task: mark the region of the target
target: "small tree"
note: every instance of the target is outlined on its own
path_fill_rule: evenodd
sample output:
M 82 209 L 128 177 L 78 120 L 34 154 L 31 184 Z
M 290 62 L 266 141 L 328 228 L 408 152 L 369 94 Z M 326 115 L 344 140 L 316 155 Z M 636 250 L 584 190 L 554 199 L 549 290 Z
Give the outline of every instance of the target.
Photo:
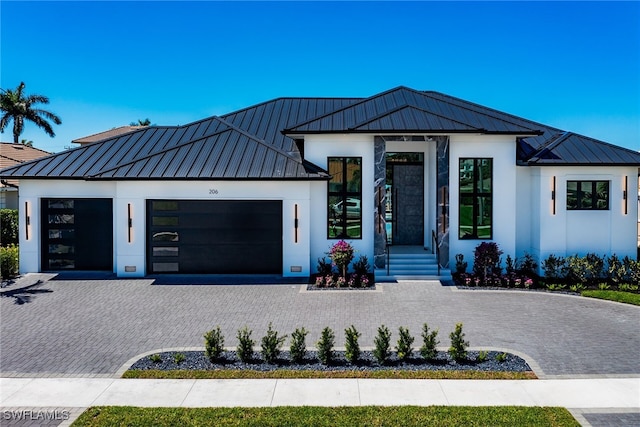
M 219 326 L 217 326 L 216 329 L 209 331 L 204 334 L 205 342 L 205 353 L 208 359 L 213 363 L 219 359 L 222 354 L 224 350 L 224 337 L 221 330 Z
M 450 335 L 451 345 L 448 352 L 452 359 L 457 362 L 461 362 L 466 360 L 467 356 L 467 352 L 466 350 L 469 345 L 469 342 L 464 340 L 465 335 L 462 331 L 463 323 L 457 323 L 454 331 Z
M 500 274 L 501 270 L 500 263 L 502 262 L 500 257 L 503 253 L 495 242 L 482 242 L 474 249 L 474 264 L 473 269 L 475 274 L 480 277 L 485 278 L 491 274 Z
M 320 339 L 317 343 L 318 357 L 322 364 L 329 365 L 332 361 L 334 357 L 333 350 L 335 338 L 335 334 L 329 327 L 326 327 L 322 330 Z
M 360 350 L 358 342 L 358 339 L 361 335 L 352 324 L 350 328 L 345 329 L 346 344 L 345 345 L 346 349 L 345 356 L 347 360 L 351 363 L 356 363 L 360 356 Z
M 410 335 L 409 328 L 399 327 L 399 337 L 396 348 L 398 358 L 401 360 L 405 360 L 411 356 L 413 352 L 413 348 L 411 347 L 415 339 L 415 338 Z
M 237 332 L 238 345 L 236 351 L 238 357 L 242 362 L 247 363 L 251 361 L 253 354 L 253 347 L 255 343 L 251 338 L 252 331 L 246 326 Z
M 422 332 L 423 344 L 420 350 L 421 356 L 427 360 L 432 360 L 436 359 L 438 353 L 436 348 L 439 343 L 438 339 L 437 341 L 438 330 L 429 331 L 428 323 L 424 323 Z
M 269 323 L 268 328 L 266 335 L 262 338 L 261 343 L 261 352 L 264 359 L 267 363 L 272 363 L 276 360 L 280 353 L 280 350 L 286 339 L 286 335 L 282 336 L 278 336 L 278 332 L 272 329 L 272 323 Z
M 296 328 L 291 337 L 290 351 L 291 357 L 293 362 L 299 363 L 303 361 L 306 354 L 306 344 L 305 339 L 308 332 L 304 327 L 300 328 Z
M 374 340 L 375 347 L 373 353 L 374 358 L 381 364 L 385 364 L 388 360 L 391 354 L 390 348 L 391 332 L 385 325 L 381 325 L 378 329 L 378 333 Z
M 332 246 L 328 254 L 328 255 L 332 262 L 338 269 L 342 277 L 346 279 L 347 268 L 353 259 L 354 255 L 354 250 L 352 246 L 344 240 L 340 240 Z

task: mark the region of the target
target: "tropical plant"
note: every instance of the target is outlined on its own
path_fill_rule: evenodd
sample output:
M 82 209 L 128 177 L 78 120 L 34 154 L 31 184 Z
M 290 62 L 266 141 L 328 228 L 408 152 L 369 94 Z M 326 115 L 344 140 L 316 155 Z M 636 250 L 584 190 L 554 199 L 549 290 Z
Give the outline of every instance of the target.
M 543 261 L 542 266 L 544 273 L 545 278 L 552 280 L 563 278 L 564 276 L 566 261 L 564 257 L 558 257 L 552 254 L 551 254 Z
M 0 209 L 0 245 L 5 246 L 13 244 L 18 244 L 18 210 L 12 209 Z
M 468 266 L 468 262 L 464 261 L 464 255 L 462 254 L 456 254 L 455 257 L 456 262 L 455 265 L 456 273 L 461 274 L 467 273 L 466 272 Z
M 2 113 L 0 120 L 0 132 L 4 132 L 10 121 L 13 120 L 13 142 L 18 145 L 20 136 L 24 130 L 24 126 L 25 120 L 33 122 L 34 124 L 45 131 L 50 137 L 54 137 L 55 133 L 49 121 L 58 125 L 61 124 L 61 119 L 53 113 L 39 108 L 34 108 L 35 104 L 48 104 L 50 99 L 42 95 L 27 95 L 23 93 L 26 84 L 22 81 L 15 90 L 7 89 L 0 89 L 0 110 Z
M 151 124 L 151 122 L 148 117 L 143 120 L 139 119 L 138 120 L 137 122 L 132 122 L 131 121 L 130 126 L 150 126 Z
M 500 256 L 504 253 L 499 248 L 498 244 L 494 242 L 482 242 L 474 249 L 474 264 L 473 269 L 475 274 L 483 278 L 483 279 L 492 274 L 497 274 L 498 276 L 501 272 L 501 268 L 500 266 L 501 260 Z

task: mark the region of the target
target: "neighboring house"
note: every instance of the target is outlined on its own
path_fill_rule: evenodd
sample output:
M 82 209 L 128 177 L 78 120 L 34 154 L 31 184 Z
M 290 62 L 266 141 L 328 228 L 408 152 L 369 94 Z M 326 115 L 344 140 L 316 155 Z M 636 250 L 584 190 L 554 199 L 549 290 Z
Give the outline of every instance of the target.
M 17 144 L 6 142 L 0 142 L 0 169 L 21 164 L 28 161 L 44 157 L 50 154 L 50 153 L 33 147 L 21 144 Z M 6 208 L 9 209 L 18 209 L 18 181 L 14 179 L 0 181 L 0 209 Z
M 250 273 L 305 277 L 316 271 L 317 262 L 338 239 L 345 239 L 380 269 L 386 267 L 386 244 L 432 249 L 438 244 L 441 264 L 446 268 L 459 252 L 472 264 L 474 248 L 482 241 L 496 241 L 506 255 L 521 256 L 526 252 L 541 260 L 552 254 L 561 255 L 591 252 L 636 257 L 638 205 L 632 196 L 638 177 L 640 153 L 541 124 L 443 94 L 400 87 L 366 98 L 280 98 L 217 117 L 211 117 L 183 126 L 150 126 L 1 171 L 0 178 L 21 180 L 21 215 L 32 219 L 20 228 L 20 272 L 75 269 L 115 271 L 121 277 L 167 274 L 225 274 Z
M 72 143 L 76 143 L 81 145 L 85 145 L 91 143 L 108 139 L 123 135 L 140 129 L 145 126 L 139 126 L 125 125 L 127 126 L 122 126 L 105 131 L 73 140 Z

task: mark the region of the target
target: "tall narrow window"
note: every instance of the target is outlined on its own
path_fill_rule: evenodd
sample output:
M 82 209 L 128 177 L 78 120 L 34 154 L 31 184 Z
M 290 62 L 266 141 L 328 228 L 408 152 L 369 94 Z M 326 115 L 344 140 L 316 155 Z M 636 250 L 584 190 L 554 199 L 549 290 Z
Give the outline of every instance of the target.
M 362 194 L 362 184 L 361 157 L 329 157 L 328 162 L 328 169 L 331 179 L 328 184 L 328 239 L 345 238 L 358 239 L 362 238 L 362 214 L 361 210 Z
M 492 159 L 486 158 L 460 158 L 459 163 L 459 239 L 492 239 Z
M 609 181 L 567 181 L 567 210 L 609 210 Z

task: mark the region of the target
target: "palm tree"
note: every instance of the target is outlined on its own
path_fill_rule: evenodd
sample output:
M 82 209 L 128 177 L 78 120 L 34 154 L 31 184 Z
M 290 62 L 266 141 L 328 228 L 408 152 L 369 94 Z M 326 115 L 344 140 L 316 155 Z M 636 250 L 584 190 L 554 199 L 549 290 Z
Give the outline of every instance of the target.
M 25 139 L 21 139 L 20 144 L 23 145 L 30 147 L 33 147 L 33 141 Z
M 48 111 L 37 108 L 31 108 L 36 103 L 49 104 L 49 99 L 42 95 L 26 95 L 22 93 L 26 83 L 22 82 L 15 90 L 6 89 L 0 89 L 0 109 L 2 113 L 0 120 L 0 132 L 4 132 L 10 120 L 13 120 L 13 137 L 15 145 L 19 143 L 19 137 L 22 133 L 24 129 L 24 121 L 29 120 L 45 131 L 49 136 L 54 137 L 55 135 L 51 125 L 47 120 L 49 120 L 56 124 L 61 124 L 61 119 L 56 115 Z
M 139 118 L 137 122 L 132 122 L 131 121 L 130 126 L 149 126 L 151 125 L 151 121 L 147 118 L 143 120 L 140 119 Z

